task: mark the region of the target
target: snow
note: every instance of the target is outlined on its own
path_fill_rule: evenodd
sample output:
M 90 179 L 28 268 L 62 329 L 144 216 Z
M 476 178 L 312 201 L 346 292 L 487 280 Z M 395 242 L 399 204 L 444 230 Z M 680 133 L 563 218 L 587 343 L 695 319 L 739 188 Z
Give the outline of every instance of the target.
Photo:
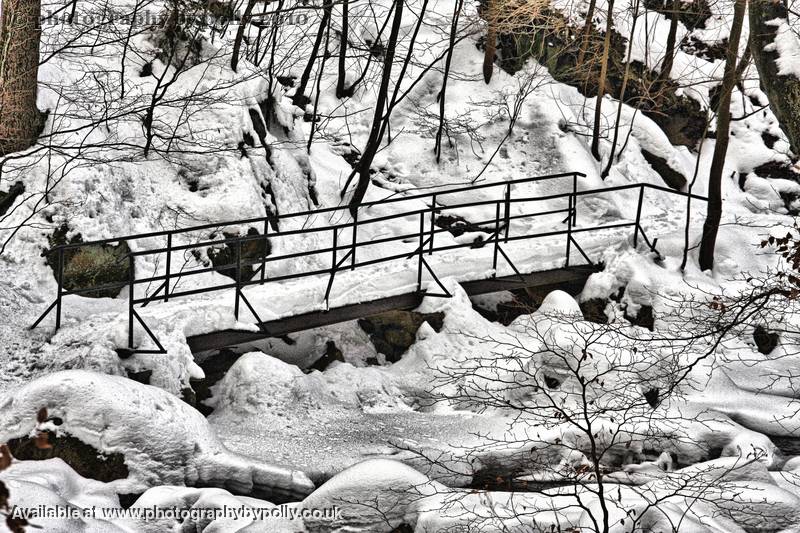
M 45 407 L 50 416 L 60 418 L 62 425 L 45 424 L 57 434 L 69 434 L 101 452 L 122 454 L 130 473 L 127 478 L 113 481 L 108 484 L 120 493 L 137 493 L 157 484 L 222 484 L 240 491 L 256 492 L 281 497 L 301 495 L 313 491 L 313 484 L 303 473 L 257 462 L 229 451 L 219 441 L 201 414 L 174 396 L 158 388 L 139 384 L 124 378 L 77 370 L 54 373 L 33 381 L 0 399 L 0 441 L 29 436 L 40 427 L 34 414 Z
M 0 473 L 0 479 L 6 486 L 10 494 L 9 505 L 35 509 L 43 506 L 51 509 L 58 506 L 75 510 L 96 507 L 114 509 L 119 507 L 118 498 L 112 487 L 100 482 L 83 478 L 77 474 L 65 463 L 60 459 L 51 459 L 43 461 L 32 461 L 14 462 L 10 468 Z M 28 520 L 36 530 L 45 533 L 124 533 L 129 530 L 117 526 L 107 520 L 88 518 L 32 518 Z M 0 525 L 0 532 L 10 533 L 4 521 Z
M 54 110 L 46 129 L 55 144 L 120 143 L 114 150 L 89 149 L 92 166 L 73 163 L 70 152 L 29 153 L 5 166 L 1 184 L 19 179 L 40 198 L 52 177 L 61 177 L 45 209 L 36 212 L 36 196 L 22 202 L 0 228 L 3 243 L 14 226 L 24 225 L 0 254 L 0 441 L 32 434 L 41 406 L 65 422 L 48 428 L 71 435 L 105 453 L 123 453 L 131 476 L 106 484 L 81 478 L 60 461 L 18 462 L 1 474 L 15 502 L 118 507 L 117 493 L 146 491 L 133 507 L 178 505 L 196 509 L 231 505 L 270 509 L 275 504 L 230 492 L 292 498 L 291 509 L 341 505 L 354 531 L 379 532 L 373 500 L 389 518 L 385 531 L 404 521 L 427 533 L 480 520 L 488 531 L 520 530 L 517 508 L 541 527 L 590 527 L 600 502 L 584 489 L 588 509 L 576 509 L 567 489 L 528 493 L 463 491 L 487 465 L 516 464 L 529 480 L 563 480 L 562 471 L 591 464 L 582 451 L 547 450 L 556 442 L 581 446 L 580 433 L 556 422 L 532 437 L 538 419 L 476 402 L 431 402 L 430 390 L 444 370 L 475 371 L 439 389 L 486 391 L 530 408 L 544 401 L 533 385 L 540 376 L 559 377 L 565 390 L 577 390 L 568 366 L 581 358 L 580 337 L 599 329 L 585 320 L 575 299 L 560 290 L 549 294 L 538 311 L 507 328 L 480 317 L 472 303 L 493 309 L 508 293 L 469 299 L 456 282 L 492 275 L 490 248 L 432 257 L 431 266 L 454 297 L 425 299 L 418 311 L 446 313 L 441 333 L 424 325 L 400 362 L 388 366 L 355 322 L 292 335 L 293 346 L 275 338 L 252 344 L 213 389 L 208 420 L 177 398 L 203 371 L 186 344 L 187 336 L 228 328 L 253 329 L 251 317 L 233 318 L 233 293 L 219 293 L 151 305 L 140 312 L 169 353 L 120 359 L 116 349 L 127 345 L 127 290 L 114 299 L 66 298 L 64 328 L 51 337 L 48 322 L 34 332 L 25 331 L 55 294 L 55 279 L 40 255 L 53 228 L 65 222 L 86 240 L 312 209 L 312 189 L 321 207 L 340 205 L 340 188 L 352 169 L 336 150 L 346 143 L 363 148 L 376 98 L 369 79 L 347 100 L 334 99 L 335 62 L 329 61 L 316 94 L 324 128 L 308 153 L 304 147 L 311 128 L 289 101 L 290 88 L 269 87 L 258 68 L 242 60 L 238 74 L 229 69 L 231 30 L 203 42 L 204 63 L 182 73 L 157 111 L 156 123 L 181 135 L 175 152 L 165 155 L 166 139 L 157 137 L 153 153 L 145 159 L 140 114 L 155 88 L 154 78 L 138 74 L 150 60 L 157 75 L 169 67 L 154 59 L 156 43 L 145 35 L 135 37 L 124 67 L 125 96 L 118 97 L 121 50 L 117 40 L 97 42 L 97 34 L 80 37 L 87 53 L 58 53 L 41 67 L 40 107 Z M 636 511 L 643 531 L 660 532 L 680 520 L 680 532 L 731 532 L 798 528 L 798 458 L 784 458 L 769 437 L 798 435 L 800 421 L 792 378 L 799 363 L 783 343 L 769 358 L 737 338 L 693 368 L 681 390 L 627 426 L 600 420 L 601 427 L 619 432 L 618 468 L 606 480 L 624 483 L 609 492 L 613 531 L 627 531 L 622 521 Z M 477 34 L 456 45 L 445 113 L 453 129 L 439 164 L 431 152 L 442 72 L 431 68 L 394 112 L 392 143 L 380 151 L 368 200 L 462 184 L 479 175 L 483 183 L 564 171 L 585 171 L 579 190 L 662 181 L 640 153 L 649 150 L 695 182 L 691 192 L 704 195 L 715 140 L 705 138 L 697 148 L 674 147 L 653 121 L 623 104 L 620 131 L 631 131 L 630 141 L 604 182 L 587 143 L 595 101 L 558 82 L 531 59 L 514 77 L 496 68 L 491 84 L 482 83 Z M 667 318 L 676 299 L 739 289 L 729 278 L 766 272 L 774 263 L 756 247 L 765 233 L 791 226 L 780 194 L 800 193 L 799 184 L 754 174 L 762 163 L 788 161 L 788 145 L 771 112 L 752 66 L 732 98 L 732 137 L 723 175 L 724 215 L 713 273 L 700 273 L 695 256 L 705 205 L 648 190 L 642 220 L 647 235 L 658 238 L 663 261 L 632 247 L 631 232 L 608 231 L 579 238 L 584 250 L 606 268 L 592 276 L 577 300 L 605 299 L 625 288 L 621 301 L 608 301 L 605 312 L 619 330 L 607 333 L 587 375 L 604 375 L 638 397 L 662 381 L 670 353 L 613 346 L 622 336 L 647 341 L 647 333 L 622 321 L 646 305 L 653 307 L 658 334 L 676 325 Z M 44 531 L 325 531 L 325 521 L 214 520 L 210 521 L 71 521 L 44 525 Z M 415 261 L 337 274 L 331 307 L 416 289 Z M 248 288 L 246 294 L 264 320 L 322 309 L 327 277 Z M 678 50 L 671 75 L 683 92 L 706 107 L 724 65 Z M 635 212 L 637 191 L 584 197 L 579 203 L 579 226 L 630 220 Z M 420 75 L 425 63 L 441 53 L 454 2 L 431 1 L 431 21 L 420 30 L 418 51 L 403 83 Z M 632 56 L 656 70 L 663 59 L 668 20 L 658 13 L 642 16 L 630 45 Z M 564 239 L 510 244 L 504 248 L 522 269 L 561 267 Z M 288 30 L 307 37 L 278 43 L 282 73 L 302 70 L 317 20 Z M 715 44 L 728 36 L 731 1 L 712 2 L 712 19 L 692 32 L 680 25 L 678 34 Z M 798 42 L 787 21 L 777 21 L 781 74 L 798 74 Z M 419 221 L 412 217 L 362 227 L 364 239 L 415 232 Z M 274 254 L 329 246 L 329 232 L 302 238 L 273 238 Z M 271 276 L 328 266 L 328 256 L 275 264 Z M 532 88 L 510 137 L 505 108 L 525 84 Z M 321 371 L 304 372 L 331 340 L 345 358 Z M 570 180 L 520 186 L 519 194 L 542 196 L 570 191 Z M 45 25 L 44 52 L 51 51 L 80 27 Z M 252 109 L 269 125 L 270 158 L 259 143 L 250 115 Z M 618 0 L 614 20 L 621 35 L 629 32 L 631 2 Z M 439 196 L 442 205 L 495 198 L 487 191 Z M 408 201 L 367 210 L 365 219 L 424 206 Z M 415 248 L 412 242 L 368 247 L 363 259 Z M 328 225 L 328 216 L 282 221 L 281 230 Z M 136 261 L 137 275 L 164 273 L 164 265 L 147 255 Z M 519 230 L 564 228 L 558 216 L 516 225 Z M 182 290 L 221 282 L 219 273 L 181 281 Z M 452 210 L 471 221 L 493 217 L 491 208 Z M 175 254 L 172 263 L 197 269 L 206 257 Z M 547 463 L 546 472 L 518 462 L 520 450 Z M 370 17 L 360 17 L 353 36 L 376 35 Z M 686 218 L 690 220 L 688 268 L 680 271 Z M 124 375 L 152 370 L 150 387 L 124 379 Z M 164 245 L 159 238 L 129 242 L 135 252 Z M 618 365 L 644 368 L 634 381 L 615 373 Z M 522 360 L 497 344 L 512 339 L 524 348 Z M 617 102 L 605 98 L 602 121 L 612 124 Z M 485 388 L 497 375 L 516 386 L 509 391 Z M 557 3 L 579 26 L 582 13 L 570 2 Z M 481 24 L 473 4 L 467 3 L 464 25 Z M 243 158 L 237 146 L 246 132 L 256 140 Z M 409 8 L 401 30 L 407 35 L 417 19 Z M 264 117 L 257 103 L 273 95 L 273 108 Z M 78 1 L 79 15 L 92 14 L 98 5 Z M 386 12 L 387 1 L 352 8 Z M 228 224 L 219 230 L 243 235 L 249 228 Z M 764 132 L 780 137 L 771 150 L 761 139 Z M 695 484 L 675 495 L 675 485 L 688 479 Z M 564 207 L 556 202 L 537 202 L 538 209 Z M 108 113 L 103 128 L 88 119 Z M 702 355 L 702 346 L 685 354 L 687 361 Z M 603 138 L 600 151 L 607 159 L 611 143 Z M 119 1 L 113 7 L 123 13 L 131 4 Z M 209 236 L 191 234 L 177 245 Z M 149 342 L 137 329 L 136 345 Z M 111 72 L 94 80 L 86 72 Z M 442 233 L 442 244 L 459 240 Z M 474 366 L 490 360 L 491 371 Z M 513 272 L 501 262 L 499 275 Z M 502 443 L 485 447 L 485 437 Z

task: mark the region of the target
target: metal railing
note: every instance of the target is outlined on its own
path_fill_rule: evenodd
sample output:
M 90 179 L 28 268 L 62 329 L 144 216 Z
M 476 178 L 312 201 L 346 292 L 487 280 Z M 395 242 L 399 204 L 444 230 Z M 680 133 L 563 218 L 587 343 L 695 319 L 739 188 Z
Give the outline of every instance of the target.
M 569 267 L 573 247 L 591 265 L 591 260 L 576 239 L 576 235 L 586 232 L 633 227 L 633 247 L 638 246 L 640 236 L 649 249 L 656 251 L 657 238 L 651 242 L 642 226 L 642 208 L 647 188 L 706 202 L 704 197 L 649 184 L 635 184 L 588 190 L 578 190 L 578 179 L 586 176 L 581 173 L 566 173 L 499 182 L 483 183 L 413 195 L 399 196 L 362 204 L 361 209 L 348 222 L 311 227 L 304 227 L 310 220 L 325 215 L 348 214 L 347 205 L 301 212 L 203 225 L 57 246 L 48 251 L 46 255 L 56 256 L 57 293 L 55 299 L 31 327 L 36 327 L 55 309 L 55 330 L 61 328 L 63 301 L 65 297 L 128 288 L 128 353 L 167 353 L 136 309 L 154 302 L 224 290 L 234 289 L 234 316 L 239 319 L 241 303 L 245 305 L 260 326 L 263 322 L 243 291 L 245 287 L 322 275 L 329 275 L 324 301 L 328 304 L 335 276 L 339 271 L 355 269 L 398 260 L 417 258 L 417 292 L 423 292 L 423 271 L 427 270 L 443 292 L 437 293 L 424 292 L 428 296 L 450 297 L 426 258 L 438 253 L 464 248 L 482 248 L 492 246 L 492 269 L 495 274 L 501 257 L 521 279 L 522 274 L 501 245 L 510 242 L 563 235 L 565 239 L 564 266 Z M 120 259 L 128 262 L 130 277 L 127 281 L 70 289 L 65 288 L 65 260 L 67 255 L 87 247 L 162 238 L 166 246 L 133 250 Z M 581 197 L 639 189 L 635 219 L 589 227 L 577 227 L 577 201 Z M 445 212 L 484 206 L 492 207 L 495 215 L 487 220 L 470 221 L 470 226 L 489 236 L 464 243 L 436 245 L 436 236 L 452 228 L 437 226 L 437 216 Z M 221 246 L 233 251 L 234 262 L 175 272 L 172 259 L 174 253 L 204 251 Z M 330 245 L 275 255 L 268 252 L 270 240 L 291 236 L 330 233 Z M 274 276 L 267 276 L 267 264 L 331 253 L 330 266 Z M 418 217 L 418 231 L 360 241 L 359 234 L 365 226 Z M 210 230 L 212 235 L 229 226 L 247 226 L 262 225 L 263 234 L 210 239 L 175 245 L 176 238 Z M 516 234 L 511 233 L 511 221 L 563 214 L 563 229 Z M 516 196 L 514 187 L 546 180 L 572 180 L 568 192 L 539 196 Z M 358 261 L 358 250 L 369 246 L 409 241 L 417 243 L 414 250 Z M 193 288 L 181 289 L 178 284 L 182 279 L 223 270 L 233 273 L 232 281 Z M 373 207 L 419 200 L 425 207 L 364 219 L 359 215 Z M 501 191 L 498 198 L 443 204 L 439 201 L 446 196 L 464 192 L 494 189 Z M 513 207 L 528 202 L 556 201 L 566 199 L 563 207 L 528 213 L 512 213 Z M 157 349 L 137 349 L 134 344 L 134 322 L 138 322 Z M 136 259 L 148 256 L 155 257 L 156 268 L 150 276 L 136 276 Z M 303 220 L 301 229 L 270 230 L 271 226 L 290 219 Z M 264 251 L 255 259 L 243 257 L 243 246 L 262 243 Z M 152 293 L 136 298 L 136 287 L 141 285 L 158 286 Z M 253 270 L 250 279 L 242 278 L 245 267 Z M 155 271 L 161 263 L 166 267 L 162 275 Z M 342 236 L 345 232 L 350 234 L 349 240 Z

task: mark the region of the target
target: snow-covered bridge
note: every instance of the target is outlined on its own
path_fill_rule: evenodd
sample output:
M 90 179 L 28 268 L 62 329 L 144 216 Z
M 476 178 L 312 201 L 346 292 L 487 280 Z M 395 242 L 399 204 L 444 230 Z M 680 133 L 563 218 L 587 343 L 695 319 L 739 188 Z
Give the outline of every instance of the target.
M 193 352 L 219 348 L 359 318 L 394 309 L 412 309 L 426 296 L 450 297 L 443 279 L 452 276 L 472 295 L 536 286 L 551 286 L 583 280 L 597 268 L 603 250 L 610 246 L 643 244 L 655 253 L 657 240 L 648 238 L 643 208 L 649 192 L 670 195 L 689 201 L 706 198 L 645 183 L 593 189 L 581 188 L 582 173 L 567 173 L 499 182 L 474 183 L 413 194 L 398 193 L 363 205 L 354 216 L 343 206 L 198 226 L 53 247 L 49 252 L 59 285 L 54 300 L 32 327 L 38 326 L 51 313 L 55 315 L 55 329 L 60 328 L 64 306 L 79 305 L 86 297 L 116 291 L 127 295 L 128 353 L 167 353 L 142 315 L 142 308 L 155 303 L 214 298 L 222 310 L 229 306 L 236 320 L 234 328 L 208 322 L 187 338 Z M 70 287 L 65 263 L 76 254 L 125 241 L 127 250 L 118 261 L 127 262 L 126 280 Z M 134 332 L 138 324 L 145 334 L 137 345 Z

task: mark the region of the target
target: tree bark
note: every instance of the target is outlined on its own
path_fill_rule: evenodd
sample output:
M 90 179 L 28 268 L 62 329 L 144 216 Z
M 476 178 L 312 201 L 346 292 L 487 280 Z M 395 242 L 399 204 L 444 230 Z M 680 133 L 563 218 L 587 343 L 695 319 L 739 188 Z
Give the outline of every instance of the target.
M 493 74 L 494 60 L 496 52 L 497 30 L 497 5 L 498 0 L 487 0 L 486 15 L 488 26 L 483 66 L 483 75 L 485 83 L 489 83 Z
M 342 26 L 340 40 L 338 67 L 338 74 L 336 90 L 336 96 L 340 99 L 346 95 L 346 56 L 348 47 L 349 29 L 349 0 L 342 0 Z
M 2 0 L 2 20 L 0 24 L 0 155 L 23 150 L 34 144 L 41 130 L 41 115 L 36 106 L 38 78 L 39 52 L 41 30 L 40 23 L 41 0 Z
M 791 74 L 782 73 L 777 61 L 779 56 L 777 51 L 764 49 L 773 44 L 778 34 L 778 26 L 767 22 L 783 20 L 788 23 L 788 8 L 786 0 L 752 0 L 749 11 L 750 33 L 750 49 L 763 87 L 769 99 L 770 107 L 788 138 L 794 155 L 800 155 L 800 79 Z
M 326 30 L 329 24 L 333 5 L 333 0 L 323 0 L 323 13 L 309 60 L 301 76 L 298 87 L 293 97 L 293 102 L 295 106 L 304 107 L 308 100 L 304 93 L 310 80 L 311 72 L 318 56 Z
M 255 5 L 255 0 L 248 0 L 244 13 L 237 28 L 231 60 L 231 69 L 235 72 L 237 72 L 239 58 L 245 31 L 250 22 L 252 14 L 252 11 Z
M 385 53 L 382 77 L 377 100 L 369 138 L 362 155 L 354 172 L 358 174 L 358 182 L 352 198 L 349 203 L 350 212 L 355 214 L 365 195 L 370 181 L 370 169 L 381 142 L 385 130 L 383 120 L 388 120 L 388 116 L 384 117 L 384 111 L 386 107 L 395 53 L 402 20 L 404 0 L 394 0 L 394 17 Z
M 658 79 L 659 83 L 659 88 L 665 84 L 669 79 L 673 65 L 675 53 L 675 49 L 677 33 L 679 18 L 680 0 L 673 0 L 672 5 L 672 16 L 668 33 L 665 54 L 661 65 Z
M 599 151 L 600 123 L 602 116 L 602 101 L 605 94 L 606 81 L 611 44 L 611 35 L 613 27 L 613 16 L 614 0 L 609 0 L 608 7 L 605 38 L 601 62 L 601 70 L 598 85 L 598 92 L 595 105 L 593 130 L 591 152 L 595 159 L 599 162 L 601 161 L 601 156 Z
M 716 140 L 709 178 L 707 212 L 699 254 L 699 262 L 701 270 L 713 269 L 715 245 L 722 212 L 721 183 L 729 139 L 731 93 L 737 82 L 736 76 L 737 68 L 738 51 L 747 0 L 736 0 L 734 10 L 734 17 L 730 34 L 717 116 Z

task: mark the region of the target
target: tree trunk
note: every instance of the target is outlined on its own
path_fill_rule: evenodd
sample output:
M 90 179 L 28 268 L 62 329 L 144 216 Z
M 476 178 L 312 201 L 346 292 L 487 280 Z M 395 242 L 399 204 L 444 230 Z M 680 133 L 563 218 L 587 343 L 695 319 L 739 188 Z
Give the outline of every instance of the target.
M 2 0 L 2 19 L 0 27 L 0 155 L 23 150 L 33 145 L 41 130 L 41 115 L 36 106 L 38 75 L 40 34 L 41 36 L 40 17 L 41 4 L 39 0 Z
M 598 90 L 594 113 L 594 119 L 591 152 L 594 157 L 598 162 L 602 160 L 599 150 L 600 124 L 602 116 L 602 101 L 605 94 L 606 81 L 611 44 L 611 35 L 613 27 L 613 16 L 614 0 L 609 0 L 607 16 L 606 31 L 602 56 L 600 77 L 598 83 Z
M 770 107 L 788 138 L 794 155 L 800 155 L 800 79 L 790 73 L 783 73 L 777 62 L 779 56 L 776 50 L 765 50 L 766 46 L 771 48 L 778 34 L 779 27 L 769 22 L 778 21 L 788 22 L 788 9 L 786 0 L 752 0 L 749 11 L 750 33 L 750 49 L 763 87 L 769 99 Z
M 333 0 L 323 0 L 323 13 L 313 47 L 307 64 L 301 76 L 298 87 L 293 97 L 293 104 L 299 107 L 304 107 L 309 100 L 304 94 L 310 79 L 311 72 L 318 56 L 320 48 L 330 20 L 333 4 Z
M 665 54 L 661 65 L 658 79 L 659 83 L 659 89 L 669 80 L 674 61 L 676 40 L 679 18 L 680 0 L 673 0 L 672 5 L 672 16 L 668 33 Z
M 591 34 L 593 23 L 594 14 L 596 7 L 596 0 L 590 0 L 582 32 L 580 48 L 578 57 L 576 67 L 580 67 L 584 62 Z
M 385 53 L 382 77 L 369 138 L 364 151 L 354 171 L 358 176 L 357 186 L 349 203 L 350 212 L 355 214 L 365 195 L 370 181 L 370 169 L 381 142 L 384 130 L 383 120 L 388 120 L 388 116 L 384 117 L 384 111 L 386 107 L 395 53 L 402 20 L 404 0 L 394 0 L 394 18 Z
M 338 67 L 338 74 L 336 90 L 336 96 L 340 99 L 346 95 L 346 56 L 348 47 L 349 29 L 349 0 L 342 0 L 342 26 L 340 40 Z
M 250 22 L 252 11 L 255 5 L 255 0 L 248 0 L 244 13 L 240 21 L 235 38 L 231 61 L 231 69 L 235 72 L 237 71 L 241 48 L 245 31 Z
M 483 75 L 485 83 L 489 83 L 493 74 L 494 60 L 496 52 L 497 30 L 497 5 L 498 0 L 487 0 L 486 15 L 488 26 L 483 66 Z
M 460 14 L 464 0 L 456 0 L 453 17 L 451 23 L 449 46 L 447 52 L 443 77 L 442 86 L 438 97 L 440 106 L 439 113 L 439 123 L 435 140 L 434 153 L 435 151 L 437 164 L 440 162 L 442 147 L 442 139 L 445 121 L 446 99 L 447 84 L 450 72 L 453 53 L 454 52 L 456 36 Z
M 707 214 L 703 228 L 703 232 L 699 255 L 699 262 L 701 270 L 707 270 L 712 268 L 714 263 L 714 250 L 722 212 L 721 183 L 729 139 L 731 93 L 737 82 L 736 75 L 738 51 L 747 0 L 736 0 L 734 10 L 734 17 L 730 34 L 717 116 L 716 141 L 709 178 Z

